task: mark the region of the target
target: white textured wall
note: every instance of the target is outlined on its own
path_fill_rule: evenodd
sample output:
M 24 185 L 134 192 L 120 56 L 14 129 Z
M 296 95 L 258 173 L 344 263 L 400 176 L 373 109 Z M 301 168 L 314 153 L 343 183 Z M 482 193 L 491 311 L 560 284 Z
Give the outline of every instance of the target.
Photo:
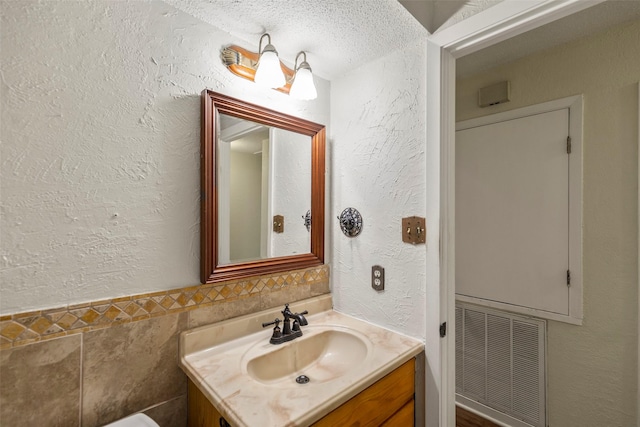
M 237 42 L 231 35 L 158 1 L 0 1 L 1 130 L 0 237 L 0 312 L 4 314 L 199 284 L 199 207 L 200 93 L 205 87 L 320 123 L 329 124 L 329 83 L 316 77 L 319 96 L 314 102 L 295 101 L 277 91 L 265 90 L 230 74 L 219 61 L 221 46 Z
M 418 41 L 413 45 L 364 65 L 333 81 L 331 103 L 332 128 L 330 149 L 331 157 L 331 211 L 328 219 L 333 241 L 332 262 L 332 291 L 336 309 L 394 330 L 420 338 L 424 337 L 425 282 L 426 246 L 402 243 L 401 234 L 401 218 L 414 215 L 425 216 L 426 206 L 426 176 L 425 171 L 426 131 L 425 127 L 426 81 L 426 43 Z M 347 206 L 358 209 L 363 217 L 363 232 L 352 239 L 342 234 L 336 218 Z M 371 289 L 371 266 L 378 264 L 385 268 L 386 288 L 382 293 Z M 438 227 L 427 219 L 428 229 Z
M 640 20 L 630 24 L 537 54 L 460 81 L 457 86 L 457 121 L 584 93 L 583 203 L 583 255 L 584 319 L 582 327 L 552 321 L 548 323 L 548 378 L 549 423 L 551 427 L 615 426 L 624 427 L 636 425 L 638 406 L 637 382 L 638 338 L 638 249 L 637 244 L 638 192 L 638 113 L 637 84 L 640 73 Z M 476 106 L 477 89 L 502 80 L 510 80 L 512 102 L 482 110 Z

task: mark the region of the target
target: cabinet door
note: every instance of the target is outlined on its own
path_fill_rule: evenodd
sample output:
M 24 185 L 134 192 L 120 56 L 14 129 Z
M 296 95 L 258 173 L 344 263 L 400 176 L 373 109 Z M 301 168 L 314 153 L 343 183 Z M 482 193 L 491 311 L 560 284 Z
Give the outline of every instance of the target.
M 384 423 L 381 427 L 406 427 L 414 425 L 415 413 L 415 403 L 414 398 L 404 406 L 390 418 L 386 421 Z
M 569 289 L 567 285 L 567 273 L 569 262 L 569 155 L 567 151 L 567 138 L 569 134 L 569 109 L 559 110 L 456 131 L 456 293 L 462 295 L 565 315 L 569 315 Z
M 221 423 L 222 416 L 190 379 L 188 382 L 188 427 L 218 427 L 226 424 Z
M 342 405 L 313 425 L 315 427 L 328 427 L 357 425 L 362 426 L 380 426 L 408 402 L 413 399 L 414 393 L 415 359 L 412 359 Z M 410 424 L 405 424 L 405 426 L 413 425 L 413 416 Z

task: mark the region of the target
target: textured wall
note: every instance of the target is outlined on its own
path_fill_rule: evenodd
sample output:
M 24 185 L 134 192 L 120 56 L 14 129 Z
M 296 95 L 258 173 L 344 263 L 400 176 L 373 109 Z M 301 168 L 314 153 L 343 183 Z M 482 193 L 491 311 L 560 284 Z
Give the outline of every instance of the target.
M 638 251 L 637 242 L 638 112 L 637 83 L 640 77 L 640 20 L 585 39 L 545 51 L 458 82 L 456 104 L 458 121 L 584 93 L 583 217 L 583 252 L 584 324 L 579 326 L 550 321 L 548 325 L 548 378 L 549 423 L 551 427 L 612 426 L 624 427 L 636 425 L 638 401 L 637 386 L 638 328 Z M 480 87 L 506 79 L 511 80 L 512 102 L 480 110 L 476 105 L 476 94 Z
M 403 244 L 401 236 L 401 218 L 415 215 L 424 216 L 426 208 L 426 179 L 425 168 L 426 132 L 425 128 L 426 70 L 426 43 L 416 41 L 414 45 L 367 64 L 332 82 L 331 113 L 333 126 L 331 136 L 331 211 L 328 219 L 332 234 L 332 289 L 335 306 L 338 310 L 415 337 L 424 338 L 425 277 L 426 245 Z M 350 238 L 343 235 L 335 218 L 348 206 L 359 210 L 363 217 L 363 231 L 358 237 Z M 385 268 L 386 288 L 382 293 L 371 289 L 371 266 L 378 264 Z M 427 229 L 438 227 L 427 220 Z
M 199 283 L 199 181 L 200 93 L 205 87 L 320 123 L 329 122 L 329 83 L 316 77 L 319 97 L 313 102 L 296 101 L 276 91 L 260 89 L 250 82 L 231 75 L 222 65 L 218 54 L 223 45 L 237 42 L 231 35 L 158 1 L 20 1 L 1 1 L 0 57 L 3 80 L 1 87 L 1 155 L 0 284 L 2 314 L 179 287 Z

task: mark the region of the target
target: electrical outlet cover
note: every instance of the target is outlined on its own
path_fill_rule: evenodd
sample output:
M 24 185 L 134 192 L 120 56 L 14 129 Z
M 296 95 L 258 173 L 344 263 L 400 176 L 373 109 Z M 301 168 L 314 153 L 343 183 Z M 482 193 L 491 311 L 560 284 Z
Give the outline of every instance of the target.
M 371 285 L 374 290 L 379 291 L 384 290 L 384 268 L 378 265 L 373 265 L 372 270 Z

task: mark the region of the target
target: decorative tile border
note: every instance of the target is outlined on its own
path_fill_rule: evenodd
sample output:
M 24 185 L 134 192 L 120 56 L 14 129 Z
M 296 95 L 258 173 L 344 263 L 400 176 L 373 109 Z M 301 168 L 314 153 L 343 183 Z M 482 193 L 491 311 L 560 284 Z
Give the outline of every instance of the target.
M 86 303 L 52 309 L 14 314 L 0 317 L 0 349 L 15 347 L 54 338 L 151 318 L 168 314 L 186 311 L 243 298 L 256 294 L 280 290 L 293 286 L 307 286 L 318 283 L 329 283 L 329 267 L 323 266 L 225 282 L 214 285 L 202 285 Z

